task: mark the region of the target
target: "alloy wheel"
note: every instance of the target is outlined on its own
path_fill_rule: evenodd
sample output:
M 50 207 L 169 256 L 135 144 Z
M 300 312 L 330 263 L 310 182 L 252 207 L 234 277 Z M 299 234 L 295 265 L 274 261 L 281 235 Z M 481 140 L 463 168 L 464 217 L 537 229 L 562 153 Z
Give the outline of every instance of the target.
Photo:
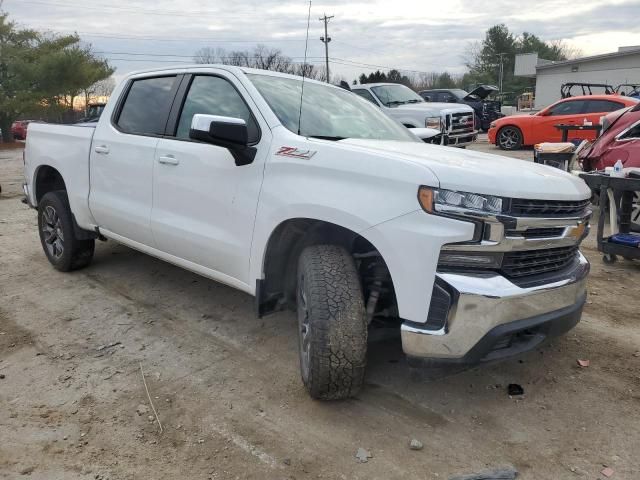
M 47 205 L 42 213 L 42 229 L 45 245 L 49 255 L 55 259 L 59 259 L 64 254 L 64 236 L 61 221 L 54 207 Z

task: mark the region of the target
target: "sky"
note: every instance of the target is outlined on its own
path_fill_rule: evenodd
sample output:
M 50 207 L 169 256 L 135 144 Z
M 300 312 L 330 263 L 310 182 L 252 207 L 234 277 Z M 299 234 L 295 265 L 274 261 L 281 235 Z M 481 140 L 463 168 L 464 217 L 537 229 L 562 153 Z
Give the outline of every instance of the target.
M 514 33 L 528 31 L 545 40 L 562 40 L 579 49 L 586 56 L 616 51 L 619 46 L 640 45 L 640 0 L 537 0 L 533 2 L 457 0 L 438 1 L 380 0 L 355 1 L 318 0 L 312 2 L 307 56 L 309 63 L 324 63 L 323 24 L 319 19 L 324 14 L 335 16 L 329 21 L 329 52 L 331 73 L 350 81 L 363 72 L 392 68 L 408 72 L 448 71 L 453 74 L 463 73 L 469 45 L 482 39 L 487 28 L 502 22 Z M 304 59 L 309 2 L 302 0 L 236 0 L 232 2 L 179 0 L 5 0 L 1 6 L 20 26 L 58 33 L 77 33 L 116 68 L 116 80 L 132 70 L 191 63 L 195 52 L 203 47 L 223 48 L 227 50 L 251 49 L 258 43 L 281 50 L 296 62 Z

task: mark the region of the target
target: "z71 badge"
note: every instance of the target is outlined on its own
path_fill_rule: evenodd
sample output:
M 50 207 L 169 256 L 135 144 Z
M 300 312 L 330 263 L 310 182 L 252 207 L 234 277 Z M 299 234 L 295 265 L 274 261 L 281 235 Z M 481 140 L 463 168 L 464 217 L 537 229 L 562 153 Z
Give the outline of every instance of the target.
M 304 159 L 309 159 L 313 157 L 316 153 L 316 151 L 306 150 L 301 150 L 295 147 L 281 146 L 275 155 L 297 158 Z

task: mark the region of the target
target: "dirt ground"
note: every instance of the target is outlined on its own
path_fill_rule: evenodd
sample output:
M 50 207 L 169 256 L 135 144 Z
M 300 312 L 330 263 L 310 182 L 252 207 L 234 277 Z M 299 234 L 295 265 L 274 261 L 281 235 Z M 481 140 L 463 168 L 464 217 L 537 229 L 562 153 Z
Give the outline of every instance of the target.
M 613 480 L 640 479 L 640 340 L 639 297 L 640 264 L 622 261 L 613 266 L 604 266 L 590 236 L 583 250 L 592 262 L 588 302 L 582 322 L 570 333 L 534 351 L 500 363 L 467 369 L 419 371 L 409 369 L 396 338 L 370 344 L 366 386 L 357 399 L 330 404 L 310 400 L 299 379 L 294 315 L 285 312 L 260 320 L 254 318 L 252 297 L 111 242 L 98 242 L 94 263 L 85 270 L 63 275 L 50 267 L 39 245 L 35 212 L 21 203 L 21 151 L 0 150 L 0 478 L 125 480 L 132 479 L 440 479 L 506 465 L 516 466 L 522 479 L 600 479 L 605 465 L 614 469 Z M 509 398 L 506 387 L 513 382 L 523 386 L 525 396 Z M 361 464 L 354 456 L 360 447 L 368 450 L 373 457 Z M 425 448 L 416 452 L 407 447 L 413 438 L 422 441 Z M 579 368 L 577 359 L 589 359 L 589 368 Z M 493 147 L 480 143 L 472 148 L 493 151 Z M 141 368 L 153 403 L 148 403 Z M 163 428 L 161 433 L 152 408 L 156 410 Z M 531 151 L 518 154 L 530 159 Z

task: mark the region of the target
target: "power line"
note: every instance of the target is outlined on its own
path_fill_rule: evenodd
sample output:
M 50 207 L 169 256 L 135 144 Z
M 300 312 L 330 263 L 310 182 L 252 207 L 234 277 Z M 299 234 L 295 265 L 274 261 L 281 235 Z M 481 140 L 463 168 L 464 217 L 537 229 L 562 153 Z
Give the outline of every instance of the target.
M 334 15 L 327 17 L 326 12 L 321 19 L 320 17 L 319 20 L 324 22 L 324 33 L 325 31 L 324 37 L 320 37 L 320 40 L 324 43 L 325 49 L 326 78 L 326 82 L 330 84 L 329 60 L 328 45 L 331 39 L 328 35 L 328 23 L 330 19 L 334 18 Z
M 135 56 L 158 57 L 167 57 L 188 58 L 192 59 L 198 55 L 171 54 L 160 54 L 140 52 L 121 52 L 99 51 L 95 51 L 92 53 L 103 55 L 120 55 Z M 235 58 L 232 56 L 221 56 L 217 58 L 222 60 Z M 306 58 L 301 56 L 295 56 L 291 57 L 287 56 L 287 58 L 296 59 L 301 59 Z M 321 59 L 325 57 L 317 56 L 315 57 L 306 57 L 308 58 Z

